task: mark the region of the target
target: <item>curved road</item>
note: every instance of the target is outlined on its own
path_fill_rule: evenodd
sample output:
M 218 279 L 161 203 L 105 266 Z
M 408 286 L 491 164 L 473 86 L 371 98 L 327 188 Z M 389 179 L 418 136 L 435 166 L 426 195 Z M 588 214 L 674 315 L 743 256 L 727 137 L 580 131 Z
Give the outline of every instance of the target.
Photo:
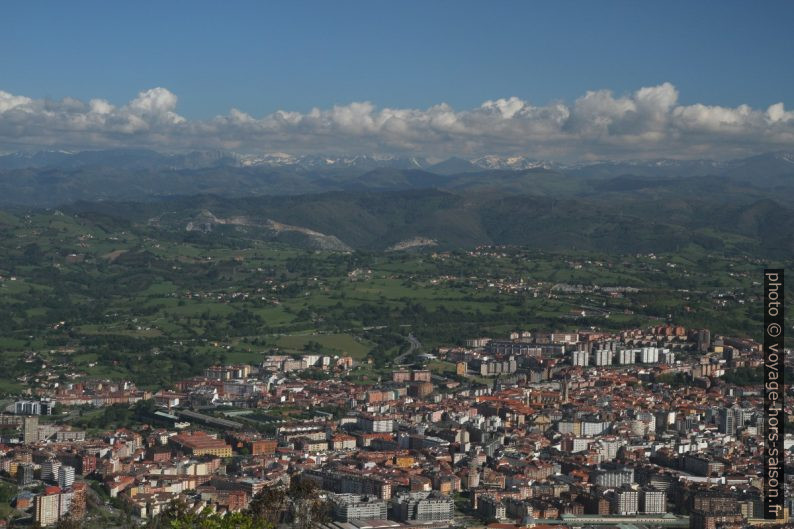
M 408 350 L 404 353 L 400 355 L 393 360 L 393 365 L 401 365 L 405 358 L 413 354 L 422 347 L 421 343 L 416 337 L 411 334 L 409 334 L 406 338 L 410 345 Z

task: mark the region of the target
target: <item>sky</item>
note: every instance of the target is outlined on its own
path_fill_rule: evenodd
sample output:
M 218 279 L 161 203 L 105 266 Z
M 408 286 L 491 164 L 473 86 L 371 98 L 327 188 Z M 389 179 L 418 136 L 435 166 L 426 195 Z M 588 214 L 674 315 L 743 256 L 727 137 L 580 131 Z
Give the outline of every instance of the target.
M 452 155 L 515 154 L 554 159 L 730 157 L 766 151 L 794 149 L 794 31 L 794 2 L 711 1 L 693 2 L 553 1 L 372 1 L 206 2 L 202 1 L 70 2 L 4 1 L 0 40 L 0 149 L 147 147 L 175 150 L 206 148 L 253 152 Z

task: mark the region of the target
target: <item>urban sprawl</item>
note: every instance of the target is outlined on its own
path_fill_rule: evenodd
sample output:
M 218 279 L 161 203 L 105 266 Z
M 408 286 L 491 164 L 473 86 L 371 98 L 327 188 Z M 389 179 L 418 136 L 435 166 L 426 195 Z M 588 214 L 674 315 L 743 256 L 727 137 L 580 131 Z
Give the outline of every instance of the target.
M 412 336 L 417 362 L 393 366 L 390 375 L 350 377 L 368 363 L 342 355 L 264 353 L 260 365 L 215 365 L 202 375 L 153 392 L 138 389 L 133 383 L 93 379 L 66 380 L 40 373 L 38 386 L 8 406 L 0 418 L 0 476 L 17 487 L 11 505 L 43 527 L 67 517 L 82 519 L 92 516 L 90 505 L 126 511 L 139 520 L 151 519 L 178 498 L 194 508 L 226 513 L 243 510 L 264 489 L 304 481 L 312 482 L 329 508 L 328 529 L 487 527 L 687 527 L 705 529 L 763 523 L 763 392 L 760 383 L 739 384 L 725 374 L 762 370 L 763 353 L 759 343 L 669 325 L 614 333 L 520 331 L 504 337 L 471 337 L 464 347 L 441 347 L 420 355 L 421 345 Z M 112 407 L 134 410 L 134 424 L 101 433 L 54 420 Z M 278 516 L 285 521 L 291 516 L 289 501 Z M 794 507 L 794 494 L 788 494 L 786 514 Z M 789 464 L 794 440 L 785 439 Z

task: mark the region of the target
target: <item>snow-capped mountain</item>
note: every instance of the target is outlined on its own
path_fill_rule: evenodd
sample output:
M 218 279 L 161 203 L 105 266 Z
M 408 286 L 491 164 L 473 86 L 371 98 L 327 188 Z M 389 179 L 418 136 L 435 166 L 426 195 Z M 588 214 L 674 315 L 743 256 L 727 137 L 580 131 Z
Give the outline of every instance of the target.
M 533 159 L 518 155 L 514 156 L 485 155 L 481 157 L 470 160 L 473 164 L 484 169 L 499 170 L 525 170 L 541 168 L 546 169 L 551 169 L 553 164 L 550 162 Z
M 33 152 L 21 151 L 0 155 L 0 169 L 12 169 L 32 167 L 41 167 L 63 163 L 75 154 L 75 152 L 64 150 L 43 150 Z
M 777 174 L 789 174 L 794 168 L 794 152 L 775 152 L 727 161 L 718 161 L 706 159 L 686 160 L 667 159 L 647 160 L 606 160 L 594 162 L 562 163 L 539 160 L 520 155 L 485 155 L 473 158 L 452 157 L 441 161 L 417 157 L 376 154 L 367 154 L 343 156 L 319 154 L 301 155 L 279 152 L 245 154 L 216 150 L 199 150 L 182 153 L 165 153 L 144 149 L 110 149 L 91 151 L 48 150 L 30 152 L 16 152 L 0 155 L 0 171 L 23 169 L 59 169 L 70 170 L 92 167 L 151 170 L 185 170 L 215 168 L 284 168 L 313 173 L 318 172 L 362 174 L 376 169 L 419 170 L 445 175 L 451 175 L 495 170 L 506 171 L 524 171 L 536 169 L 553 170 L 576 176 L 593 177 L 610 177 L 628 175 L 643 177 L 675 177 L 754 173 Z
M 352 156 L 314 155 L 293 155 L 285 153 L 270 153 L 241 156 L 241 164 L 245 167 L 287 167 L 298 166 L 305 169 L 358 169 L 369 170 L 377 168 L 414 169 L 424 169 L 430 165 L 424 158 L 412 157 L 401 157 L 386 155 L 358 155 Z
M 275 153 L 269 153 L 258 155 L 242 155 L 240 158 L 240 162 L 243 167 L 270 166 L 287 166 L 297 164 L 298 157 L 285 153 L 277 152 Z
M 182 153 L 163 153 L 146 149 L 109 149 L 105 150 L 79 151 L 53 150 L 29 152 L 23 151 L 0 155 L 0 170 L 23 169 L 46 169 L 50 168 L 65 169 L 74 169 L 90 167 L 108 167 L 128 169 L 171 169 L 176 170 L 239 165 L 238 154 L 215 150 L 193 151 Z

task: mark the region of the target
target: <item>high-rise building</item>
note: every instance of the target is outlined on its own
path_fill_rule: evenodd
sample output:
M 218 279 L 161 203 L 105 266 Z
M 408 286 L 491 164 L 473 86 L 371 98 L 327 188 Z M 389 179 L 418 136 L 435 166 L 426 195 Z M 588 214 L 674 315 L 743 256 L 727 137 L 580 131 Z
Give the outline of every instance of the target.
M 577 350 L 572 352 L 572 365 L 575 366 L 583 366 L 583 367 L 588 365 L 588 360 L 589 352 L 581 350 Z
M 62 465 L 58 470 L 58 484 L 62 489 L 66 489 L 72 486 L 74 482 L 75 474 L 75 470 L 72 466 Z
M 637 514 L 639 511 L 639 491 L 630 485 L 625 485 L 612 493 L 610 501 L 612 514 L 623 515 L 628 515 Z
M 60 461 L 52 459 L 45 461 L 41 464 L 41 479 L 44 481 L 55 482 L 58 478 L 58 471 L 62 465 Z
M 655 419 L 655 426 L 656 432 L 663 432 L 667 429 L 669 425 L 674 424 L 675 420 L 675 412 L 663 411 L 658 411 L 654 413 Z
M 359 415 L 357 423 L 358 427 L 366 432 L 375 433 L 386 433 L 394 431 L 394 423 L 393 419 L 386 417 L 380 417 L 369 415 Z
M 659 355 L 659 361 L 664 364 L 671 365 L 675 364 L 675 353 L 667 349 L 662 349 Z
M 392 494 L 390 482 L 374 475 L 346 472 L 340 472 L 329 470 L 310 469 L 303 472 L 300 479 L 307 479 L 315 483 L 318 487 L 331 492 L 359 494 L 369 496 L 375 496 L 384 500 L 389 500 Z
M 744 411 L 739 407 L 735 405 L 731 407 L 724 407 L 719 410 L 719 431 L 729 435 L 733 435 L 736 433 L 737 429 L 743 426 Z
M 599 349 L 593 353 L 593 364 L 596 366 L 607 366 L 612 364 L 613 351 L 609 349 Z
M 644 347 L 641 349 L 640 358 L 642 363 L 657 363 L 659 359 L 659 350 L 655 347 Z
M 581 435 L 586 436 L 593 436 L 600 435 L 608 431 L 611 423 L 600 421 L 581 421 Z
M 28 444 L 38 442 L 38 432 L 39 420 L 38 416 L 23 417 L 23 443 Z
M 333 516 L 336 521 L 349 522 L 353 520 L 375 520 L 387 518 L 387 505 L 386 501 L 372 496 L 349 494 L 329 494 L 329 498 L 332 508 Z
M 429 492 L 416 492 L 399 494 L 392 499 L 392 511 L 394 515 L 399 521 L 408 522 L 431 522 L 448 521 L 453 518 L 454 508 L 454 502 L 451 497 L 443 495 L 434 490 Z
M 42 495 L 36 496 L 34 500 L 34 522 L 43 527 L 55 524 L 59 519 L 59 506 L 60 494 L 46 494 Z
M 711 340 L 710 331 L 706 329 L 703 329 L 697 332 L 697 347 L 699 352 L 704 353 L 708 351 L 711 344 Z
M 647 487 L 642 490 L 640 494 L 640 502 L 639 507 L 641 513 L 648 514 L 661 514 L 666 512 L 666 492 L 651 487 Z
M 33 481 L 34 477 L 34 467 L 32 463 L 20 463 L 17 468 L 17 481 L 20 486 L 24 486 L 29 484 Z
M 623 349 L 618 352 L 617 358 L 620 365 L 627 365 L 635 363 L 636 352 L 632 349 Z
M 72 492 L 63 492 L 57 487 L 47 487 L 44 494 L 35 497 L 34 502 L 34 522 L 43 527 L 55 524 L 69 513 L 74 495 Z
M 631 485 L 634 481 L 634 470 L 631 468 L 622 468 L 624 469 L 606 470 L 596 470 L 591 476 L 591 481 L 597 485 L 606 488 L 618 488 L 624 485 Z
M 50 415 L 54 406 L 53 401 L 46 399 L 41 401 L 31 400 L 19 400 L 14 403 L 14 411 L 15 415 Z

